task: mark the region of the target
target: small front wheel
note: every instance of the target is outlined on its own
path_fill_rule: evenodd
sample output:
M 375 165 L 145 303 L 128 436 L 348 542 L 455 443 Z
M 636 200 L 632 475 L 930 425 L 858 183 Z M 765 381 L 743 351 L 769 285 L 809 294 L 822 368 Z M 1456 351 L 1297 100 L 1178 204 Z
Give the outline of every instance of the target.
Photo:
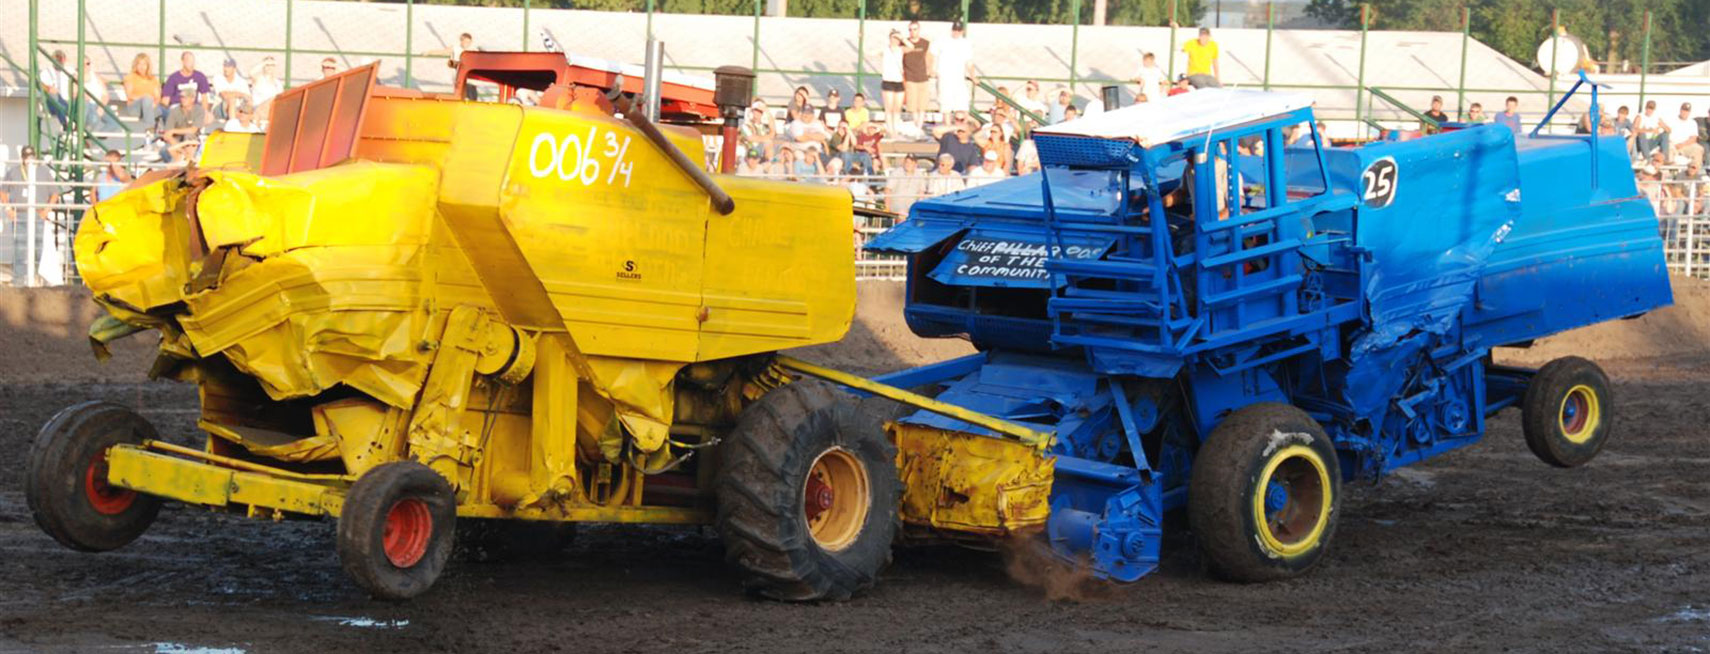
M 1335 528 L 1339 502 L 1340 472 L 1336 451 L 1318 423 L 1298 408 L 1286 404 L 1262 403 L 1240 409 L 1219 424 L 1199 450 L 1190 476 L 1189 521 L 1212 573 L 1232 581 L 1251 582 L 1281 579 L 1305 573 L 1322 557 Z
M 37 524 L 60 543 L 77 551 L 98 552 L 116 549 L 134 541 L 153 523 L 163 502 L 160 498 L 109 484 L 108 475 L 108 451 L 116 444 L 137 444 L 157 437 L 153 426 L 130 409 L 106 402 L 92 401 L 65 408 L 44 424 L 30 450 L 26 473 L 25 492 L 27 503 Z
M 1549 464 L 1563 468 L 1576 467 L 1588 462 L 1598 454 L 1610 435 L 1614 422 L 1613 404 L 1608 378 L 1596 364 L 1583 358 L 1569 356 L 1550 361 L 1534 375 L 1522 399 L 1523 430 L 1528 446 L 1537 457 Z
M 456 518 L 454 493 L 448 482 L 434 470 L 415 462 L 394 462 L 375 467 L 357 479 L 345 499 L 337 524 L 337 549 L 344 568 L 354 581 L 379 599 L 400 600 L 416 597 L 429 589 L 441 573 L 453 549 Z

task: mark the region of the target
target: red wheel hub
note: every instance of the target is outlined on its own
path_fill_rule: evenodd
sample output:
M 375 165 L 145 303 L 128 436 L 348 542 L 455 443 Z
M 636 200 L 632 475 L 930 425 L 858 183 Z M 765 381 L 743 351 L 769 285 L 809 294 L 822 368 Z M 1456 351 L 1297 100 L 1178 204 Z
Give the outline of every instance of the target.
M 810 476 L 807 480 L 804 496 L 804 512 L 807 519 L 811 521 L 817 518 L 824 511 L 832 507 L 834 503 L 834 492 L 830 485 L 826 484 L 818 476 Z
M 86 470 L 85 479 L 85 495 L 93 508 L 97 513 L 108 516 L 121 514 L 133 504 L 136 498 L 136 492 L 111 485 L 108 481 L 108 470 L 106 450 L 102 450 L 94 456 Z
M 407 498 L 396 501 L 387 513 L 383 537 L 383 549 L 388 560 L 397 568 L 408 568 L 419 562 L 425 554 L 433 532 L 433 517 L 427 504 L 419 499 Z
M 1588 409 L 1588 404 L 1585 398 L 1578 394 L 1572 394 L 1564 405 L 1563 418 L 1565 433 L 1572 435 L 1577 434 L 1583 430 L 1587 421 Z

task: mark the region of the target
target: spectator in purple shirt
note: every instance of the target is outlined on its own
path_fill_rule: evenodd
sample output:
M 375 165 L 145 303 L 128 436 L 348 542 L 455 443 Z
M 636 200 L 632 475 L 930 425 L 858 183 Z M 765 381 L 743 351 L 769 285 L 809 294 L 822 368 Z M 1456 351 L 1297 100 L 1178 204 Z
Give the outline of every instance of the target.
M 1521 135 L 1522 131 L 1520 116 L 1517 110 L 1519 102 L 1517 98 L 1513 96 L 1508 96 L 1505 102 L 1505 110 L 1495 116 L 1492 122 L 1495 124 L 1502 125 L 1509 127 L 1516 136 Z
M 168 106 L 176 104 L 180 91 L 193 87 L 194 92 L 206 103 L 211 94 L 212 86 L 206 75 L 195 69 L 195 57 L 193 53 L 187 51 L 181 54 L 181 69 L 172 73 L 164 82 L 162 88 L 163 103 Z

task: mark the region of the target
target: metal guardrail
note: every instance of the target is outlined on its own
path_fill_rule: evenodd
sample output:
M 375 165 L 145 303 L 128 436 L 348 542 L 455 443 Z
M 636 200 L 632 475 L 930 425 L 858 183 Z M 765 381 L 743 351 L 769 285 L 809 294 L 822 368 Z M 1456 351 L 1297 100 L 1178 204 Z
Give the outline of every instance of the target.
M 1673 272 L 1688 276 L 1710 279 L 1710 181 L 1639 181 L 1640 192 L 1649 198 L 1659 218 L 1659 232 L 1663 239 L 1668 268 Z
M 0 282 L 13 286 L 50 286 L 80 283 L 71 251 L 71 239 L 101 184 L 99 171 L 107 162 L 43 158 L 31 162 L 48 168 L 50 176 L 61 175 L 40 182 L 35 203 L 28 200 L 27 183 L 0 183 L 0 191 L 5 191 L 9 197 L 0 205 Z M 149 170 L 170 167 L 164 165 L 121 162 L 120 166 L 133 178 Z M 0 171 L 10 172 L 20 164 L 20 160 L 0 160 Z
M 1710 279 L 1710 181 L 1639 181 L 1639 191 L 1650 199 L 1657 214 L 1669 270 L 1685 275 Z M 19 251 L 39 264 L 41 251 L 19 246 L 18 240 L 31 232 L 25 218 L 34 211 L 42 220 L 38 225 L 51 224 L 64 247 L 61 265 L 65 283 L 77 283 L 76 271 L 69 249 L 70 239 L 89 203 L 63 200 L 55 202 L 0 202 L 0 261 L 13 268 Z M 906 272 L 906 260 L 901 256 L 869 253 L 862 249 L 871 238 L 889 229 L 906 216 L 855 214 L 851 233 L 857 280 L 901 280 Z M 805 183 L 847 186 L 860 183 L 868 193 L 856 200 L 857 206 L 906 214 L 908 204 L 932 196 L 926 193 L 903 193 L 889 187 L 899 177 L 888 175 L 846 176 L 822 175 L 801 176 L 764 174 L 751 177 Z M 98 181 L 54 180 L 50 183 L 61 188 L 95 188 Z M 134 177 L 148 170 L 172 167 L 164 164 L 132 164 L 124 164 Z M 57 166 L 100 167 L 100 163 L 61 160 L 40 162 Z M 2 278 L 15 286 L 19 277 L 28 278 L 33 274 L 25 263 L 23 274 Z M 10 170 L 18 161 L 0 161 L 0 169 Z M 47 231 L 37 231 L 38 243 L 46 240 Z M 1679 171 L 1664 170 L 1669 175 Z

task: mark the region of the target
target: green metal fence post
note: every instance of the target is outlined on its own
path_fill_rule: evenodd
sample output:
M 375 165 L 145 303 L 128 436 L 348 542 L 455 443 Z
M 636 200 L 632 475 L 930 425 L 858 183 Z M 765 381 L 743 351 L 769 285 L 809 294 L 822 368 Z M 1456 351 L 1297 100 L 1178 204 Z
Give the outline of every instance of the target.
M 1274 31 L 1274 2 L 1266 2 L 1266 28 L 1265 51 L 1263 87 L 1266 91 L 1270 90 L 1270 78 L 1272 51 L 1272 39 Z
M 1546 112 L 1555 106 L 1555 97 L 1556 79 L 1559 72 L 1558 68 L 1560 35 L 1559 9 L 1552 9 L 1551 19 L 1552 23 L 1551 30 L 1551 60 L 1548 72 L 1549 78 Z M 1543 126 L 1546 131 L 1548 126 Z
M 1645 104 L 1646 86 L 1650 64 L 1652 36 L 1652 14 L 1649 10 L 1644 14 L 1645 24 L 1640 75 L 1639 94 L 1636 114 L 1642 113 Z
M 287 89 L 291 87 L 292 60 L 293 26 L 293 18 L 294 0 L 286 0 L 285 41 L 283 86 Z
M 76 58 L 70 65 L 71 83 L 75 88 L 66 90 L 70 95 L 71 124 L 73 129 L 72 143 L 77 144 L 74 158 L 81 159 L 87 150 L 86 136 L 87 132 L 86 115 L 88 107 L 85 88 L 85 75 L 93 70 L 85 70 L 84 64 L 86 56 L 86 29 L 87 23 L 86 0 L 77 0 Z M 81 180 L 81 175 L 74 170 L 74 179 Z
M 654 39 L 653 23 L 655 8 L 655 0 L 647 0 L 645 5 L 646 17 L 646 36 L 648 40 Z
M 762 10 L 762 0 L 754 0 L 753 4 L 754 8 L 754 24 L 752 38 L 753 48 L 751 70 L 758 74 L 759 70 L 760 48 L 760 30 Z
M 1368 30 L 1369 26 L 1369 5 L 1362 4 L 1360 10 L 1360 46 L 1357 79 L 1355 91 L 1355 106 L 1356 120 L 1361 124 L 1362 135 L 1368 129 L 1365 123 L 1366 113 L 1364 109 L 1365 87 L 1364 79 L 1365 75 Z
M 1071 6 L 1071 46 L 1069 68 L 1069 89 L 1072 97 L 1074 95 L 1077 81 L 1078 55 L 1078 32 L 1081 4 L 1081 0 L 1073 0 Z
M 528 51 L 529 35 L 529 28 L 531 5 L 531 0 L 523 0 L 522 15 L 522 51 Z
M 29 18 L 28 34 L 29 48 L 27 53 L 29 78 L 27 82 L 28 92 L 28 143 L 35 151 L 40 152 L 40 128 L 37 107 L 40 96 L 39 69 L 38 59 L 39 55 L 39 48 L 37 27 L 39 15 L 39 0 L 29 0 L 28 10 Z
M 1171 27 L 1169 42 L 1169 49 L 1167 69 L 1167 74 L 1169 81 L 1173 82 L 1175 78 L 1175 73 L 1174 64 L 1176 56 L 1176 36 L 1178 21 L 1179 0 L 1172 0 L 1170 10 L 1170 15 L 1169 23 Z
M 404 76 L 404 86 L 408 88 L 413 86 L 413 12 L 414 0 L 406 0 L 406 45 L 404 55 L 405 59 Z
M 1470 40 L 1470 8 L 1462 6 L 1462 31 L 1463 35 L 1461 52 L 1459 78 L 1457 89 L 1457 115 L 1464 119 L 1466 115 L 1467 108 L 1465 103 L 1467 63 Z
M 855 93 L 864 93 L 863 79 L 864 75 L 864 69 L 865 25 L 867 9 L 867 0 L 860 0 L 857 7 L 858 30 L 856 54 L 857 58 L 857 63 L 855 75 Z
M 968 22 L 970 13 L 970 0 L 961 0 L 960 7 L 960 20 L 965 24 Z

